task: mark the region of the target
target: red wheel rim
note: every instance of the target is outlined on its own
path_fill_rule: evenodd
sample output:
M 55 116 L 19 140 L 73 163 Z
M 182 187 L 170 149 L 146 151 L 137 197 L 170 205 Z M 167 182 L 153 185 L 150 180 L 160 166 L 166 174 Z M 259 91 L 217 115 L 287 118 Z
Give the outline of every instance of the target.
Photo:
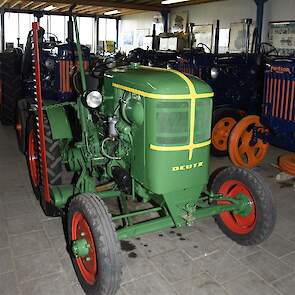
M 251 213 L 247 216 L 243 216 L 238 214 L 234 214 L 233 212 L 224 212 L 219 215 L 224 224 L 234 233 L 244 235 L 249 233 L 255 228 L 256 222 L 256 207 L 254 199 L 248 187 L 239 181 L 233 180 L 227 180 L 220 188 L 219 193 L 223 194 L 224 196 L 229 197 L 236 198 L 238 194 L 242 194 L 247 196 L 252 205 Z M 217 204 L 229 204 L 229 202 L 221 201 Z
M 223 151 L 227 151 L 228 145 L 228 141 L 231 131 L 236 124 L 237 122 L 234 118 L 230 117 L 226 117 L 221 119 L 214 125 L 214 127 L 212 131 L 212 145 L 218 150 Z
M 97 269 L 96 250 L 94 240 L 89 226 L 85 217 L 79 212 L 75 212 L 73 216 L 72 223 L 72 240 L 85 239 L 90 246 L 88 257 L 91 259 L 88 261 L 86 261 L 86 257 L 82 257 L 76 258 L 77 264 L 79 268 L 81 274 L 84 279 L 89 285 L 93 285 L 96 281 Z
M 34 130 L 32 129 L 29 134 L 28 143 L 28 156 L 29 168 L 32 181 L 34 186 L 37 187 L 39 184 L 40 177 L 39 172 L 39 161 L 37 151 L 36 141 L 34 133 Z

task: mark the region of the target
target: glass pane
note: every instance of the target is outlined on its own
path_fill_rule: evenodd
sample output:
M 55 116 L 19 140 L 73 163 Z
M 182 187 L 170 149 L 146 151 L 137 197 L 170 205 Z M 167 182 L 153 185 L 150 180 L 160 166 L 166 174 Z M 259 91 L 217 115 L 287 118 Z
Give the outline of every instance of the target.
M 14 13 L 6 13 L 4 14 L 5 28 L 5 42 L 8 43 L 13 43 L 14 47 L 18 46 L 17 45 L 18 31 L 19 33 L 18 22 L 18 14 Z
M 64 42 L 65 42 L 66 37 L 65 30 L 65 17 L 63 16 L 50 16 L 50 28 L 49 33 L 50 33 L 56 36 L 59 41 Z
M 94 52 L 94 20 L 93 18 L 85 17 L 80 17 L 79 19 L 80 27 L 79 25 L 80 40 L 81 44 L 82 44 L 90 48 L 92 52 L 93 50 Z

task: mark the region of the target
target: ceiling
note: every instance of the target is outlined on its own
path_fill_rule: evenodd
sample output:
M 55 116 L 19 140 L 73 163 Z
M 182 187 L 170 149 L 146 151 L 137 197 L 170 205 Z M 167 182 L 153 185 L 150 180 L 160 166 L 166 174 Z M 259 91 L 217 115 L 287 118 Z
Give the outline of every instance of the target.
M 50 13 L 67 13 L 74 2 L 76 6 L 73 12 L 80 14 L 91 14 L 102 15 L 106 12 L 117 9 L 120 12 L 112 16 L 123 16 L 137 13 L 145 11 L 155 11 L 168 10 L 173 7 L 219 1 L 221 0 L 191 0 L 189 1 L 171 5 L 162 5 L 160 0 L 87 0 L 54 0 L 34 1 L 12 0 L 0 0 L 0 9 L 20 10 L 27 11 L 41 11 L 45 8 L 52 5 L 54 8 L 50 10 Z

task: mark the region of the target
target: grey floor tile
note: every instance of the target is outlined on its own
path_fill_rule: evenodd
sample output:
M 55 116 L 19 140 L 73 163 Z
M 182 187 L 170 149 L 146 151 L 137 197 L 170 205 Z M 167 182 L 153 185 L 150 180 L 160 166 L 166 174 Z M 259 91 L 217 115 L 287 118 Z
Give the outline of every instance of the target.
M 190 257 L 195 258 L 201 257 L 207 255 L 208 255 L 214 252 L 218 249 L 217 245 L 213 241 L 209 239 L 203 234 L 197 231 L 190 234 L 184 237 L 180 237 L 179 239 L 175 239 L 175 242 L 174 242 L 178 249 L 184 250 Z
M 78 281 L 74 268 L 71 260 L 69 255 L 68 257 L 61 258 L 60 261 L 63 270 L 66 275 L 67 279 L 70 283 L 71 284 L 76 284 Z
M 146 257 L 150 257 L 164 253 L 175 249 L 175 245 L 165 236 L 161 233 L 152 233 L 154 234 L 149 234 L 142 236 L 141 236 L 139 240 L 135 239 L 133 241 L 137 248 L 141 250 L 145 255 Z
M 6 221 L 1 218 L 0 219 L 0 249 L 3 248 L 8 247 L 8 238 L 7 229 L 7 225 Z
M 57 237 L 59 236 L 63 236 L 64 234 L 63 226 L 61 218 L 50 218 L 52 219 L 44 220 L 42 222 L 43 226 L 45 231 L 49 238 Z
M 156 256 L 152 257 L 151 260 L 156 267 L 163 276 L 171 283 L 173 283 L 182 280 L 191 278 L 201 273 L 202 269 L 199 264 L 198 260 L 194 261 L 187 255 L 181 250 L 175 250 L 177 251 L 172 251 Z
M 268 285 L 255 274 L 251 272 L 248 273 L 243 275 L 225 284 L 224 285 L 225 289 L 232 295 L 279 295 L 279 293 L 273 288 Z
M 295 275 L 294 273 L 290 275 L 283 278 L 279 280 L 274 282 L 273 285 L 275 288 L 279 290 L 282 294 L 287 295 L 294 294 L 295 286 Z
M 52 295 L 50 294 L 59 295 L 67 295 L 71 294 L 71 286 L 67 281 L 63 274 L 58 273 L 60 274 L 55 274 L 40 278 L 29 281 L 21 284 L 20 287 L 22 291 L 22 295 Z
M 294 251 L 295 251 L 295 244 L 287 240 L 281 236 L 277 235 L 278 234 L 273 233 L 266 241 L 261 244 L 261 247 L 277 257 L 281 257 Z
M 31 201 L 17 201 L 13 202 L 3 203 L 3 209 L 4 213 L 3 216 L 5 218 L 13 218 L 25 215 L 34 213 L 35 208 L 34 207 Z
M 59 259 L 68 258 L 69 258 L 69 254 L 67 250 L 67 244 L 65 238 L 65 236 L 57 236 L 59 237 L 52 238 L 51 237 L 50 242 L 53 248 L 56 252 Z
M 34 231 L 32 232 L 27 233 L 20 235 L 15 235 L 10 237 L 10 241 L 14 256 L 20 256 L 24 255 L 31 254 L 49 249 L 51 245 L 47 237 L 44 232 L 45 231 Z
M 9 272 L 13 271 L 13 263 L 11 249 L 9 248 L 3 248 L 1 249 L 0 250 L 0 274 L 3 273 Z
M 242 246 L 235 243 L 228 251 L 228 253 L 238 259 L 239 259 L 246 256 L 253 254 L 261 250 L 260 249 L 258 246 Z
M 207 274 L 203 273 L 198 276 L 194 277 L 191 279 L 184 280 L 175 284 L 174 285 L 178 295 L 228 295 L 230 294 L 226 292 L 224 288 L 215 281 Z
M 16 272 L 17 276 L 20 282 L 21 283 L 48 275 L 56 273 L 61 273 L 62 269 L 61 265 L 56 255 L 53 250 L 49 250 L 41 253 L 36 254 L 32 254 L 20 257 L 15 258 Z
M 32 231 L 37 230 L 42 230 L 42 226 L 41 222 L 38 218 L 37 216 L 33 215 L 29 214 L 31 215 L 28 215 L 7 220 L 7 225 L 8 235 L 14 235 L 21 234 Z
M 150 260 L 144 257 L 139 250 L 135 249 L 129 252 L 124 252 L 122 253 L 123 263 L 123 270 L 122 283 L 125 283 L 131 280 L 133 280 L 151 273 L 156 272 L 156 270 L 150 261 Z
M 276 280 L 282 277 L 287 275 L 293 271 L 293 269 L 286 264 L 282 262 L 277 258 L 269 254 L 262 250 L 260 251 L 245 257 L 240 260 L 243 263 L 259 275 L 265 280 L 268 282 L 271 282 Z
M 26 190 L 24 184 L 19 190 L 15 190 L 9 191 L 6 189 L 0 194 L 0 200 L 3 204 L 20 201 L 29 200 L 28 194 Z
M 168 284 L 159 274 L 152 274 L 147 276 L 146 276 L 139 279 L 126 284 L 123 287 L 124 291 L 129 295 L 160 295 L 158 294 L 165 295 L 175 295 L 177 294 L 173 287 Z
M 274 232 L 278 234 L 286 239 L 290 239 L 293 237 L 295 237 L 295 222 L 294 218 L 292 219 L 288 219 L 281 216 L 280 215 L 277 219 L 277 220 Z
M 16 277 L 14 272 L 11 272 L 7 273 L 0 275 L 0 287 L 1 295 L 19 295 L 20 293 L 17 282 Z
M 295 269 L 295 252 L 294 252 L 292 253 L 291 253 L 281 258 L 281 261 L 285 262 L 287 264 L 294 269 Z
M 221 231 L 217 225 L 214 220 L 214 218 L 207 218 L 205 219 L 197 220 L 195 225 L 199 232 L 203 233 L 206 236 L 210 239 L 214 239 L 221 236 L 225 236 L 224 235 Z
M 227 282 L 237 276 L 247 272 L 249 270 L 237 260 L 225 252 L 223 251 L 217 251 L 210 255 L 198 259 L 199 263 L 203 270 L 207 272 L 210 276 L 218 282 L 221 283 Z

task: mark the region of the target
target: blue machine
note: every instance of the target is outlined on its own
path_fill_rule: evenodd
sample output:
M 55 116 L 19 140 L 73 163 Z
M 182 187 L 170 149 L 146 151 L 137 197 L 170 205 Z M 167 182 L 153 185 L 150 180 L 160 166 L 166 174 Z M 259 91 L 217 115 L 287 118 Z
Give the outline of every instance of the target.
M 269 129 L 268 139 L 271 144 L 291 151 L 295 151 L 295 103 L 294 99 L 295 89 L 295 58 L 279 57 L 281 58 L 274 58 L 267 63 L 265 72 L 264 91 L 261 119 L 261 123 Z

